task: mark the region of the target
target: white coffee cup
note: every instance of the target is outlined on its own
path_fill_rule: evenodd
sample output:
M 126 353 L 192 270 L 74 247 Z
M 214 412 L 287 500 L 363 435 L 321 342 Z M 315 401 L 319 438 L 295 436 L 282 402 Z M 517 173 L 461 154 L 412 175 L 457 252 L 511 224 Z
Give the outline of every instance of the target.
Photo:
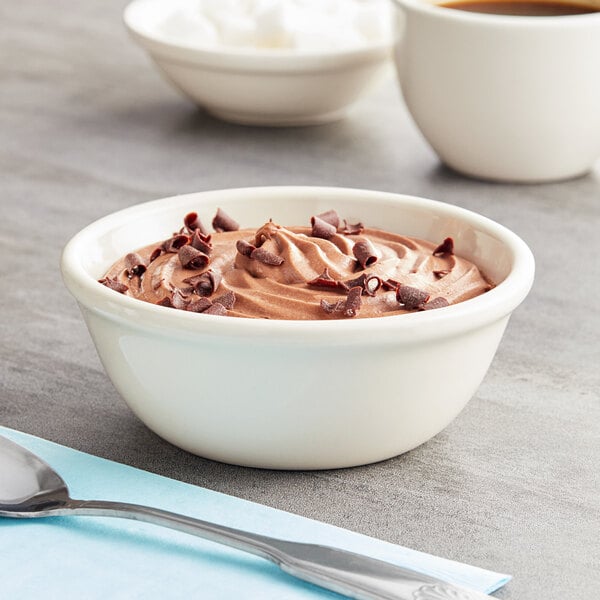
M 442 7 L 425 0 L 393 0 L 404 15 L 404 31 L 398 43 L 395 56 L 399 81 L 407 107 L 422 133 L 444 163 L 458 171 L 474 177 L 501 181 L 536 182 L 565 179 L 582 175 L 589 171 L 600 154 L 600 13 L 552 17 L 505 16 L 470 12 Z

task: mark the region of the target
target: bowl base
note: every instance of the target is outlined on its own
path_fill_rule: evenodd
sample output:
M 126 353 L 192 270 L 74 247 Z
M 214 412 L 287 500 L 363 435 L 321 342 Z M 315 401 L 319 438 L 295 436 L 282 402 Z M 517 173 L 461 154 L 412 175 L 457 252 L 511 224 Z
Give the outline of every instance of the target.
M 538 184 L 562 182 L 580 178 L 588 175 L 593 167 L 587 167 L 582 170 L 569 170 L 562 173 L 553 174 L 519 175 L 466 168 L 451 161 L 441 159 L 444 165 L 457 173 L 466 177 L 480 181 L 488 181 L 497 183 L 512 184 L 530 184 L 534 185 Z
M 429 441 L 429 439 L 414 443 L 392 450 L 376 452 L 369 455 L 350 457 L 345 456 L 331 457 L 317 457 L 307 458 L 303 457 L 279 456 L 274 451 L 255 456 L 248 456 L 248 453 L 236 451 L 230 452 L 197 447 L 184 441 L 174 439 L 149 427 L 155 434 L 174 446 L 201 458 L 229 465 L 247 468 L 281 471 L 316 471 L 345 469 L 366 466 L 389 460 L 406 453 Z
M 284 127 L 289 127 L 318 125 L 333 122 L 341 119 L 346 116 L 348 109 L 346 108 L 316 115 L 275 115 L 237 111 L 224 110 L 219 108 L 204 106 L 205 110 L 214 117 L 225 121 L 237 124 L 255 126 Z

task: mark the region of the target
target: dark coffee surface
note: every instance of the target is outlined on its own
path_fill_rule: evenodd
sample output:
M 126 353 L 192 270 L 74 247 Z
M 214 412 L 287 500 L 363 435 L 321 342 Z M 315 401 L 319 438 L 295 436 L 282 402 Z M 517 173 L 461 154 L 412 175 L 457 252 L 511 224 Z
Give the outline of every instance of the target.
M 443 3 L 439 6 L 465 11 L 481 13 L 518 16 L 563 16 L 596 13 L 600 12 L 600 7 L 596 7 L 585 3 L 575 3 L 543 0 L 537 1 L 526 0 L 522 1 L 518 0 L 493 0 L 489 1 L 481 0 L 459 0 L 457 1 Z

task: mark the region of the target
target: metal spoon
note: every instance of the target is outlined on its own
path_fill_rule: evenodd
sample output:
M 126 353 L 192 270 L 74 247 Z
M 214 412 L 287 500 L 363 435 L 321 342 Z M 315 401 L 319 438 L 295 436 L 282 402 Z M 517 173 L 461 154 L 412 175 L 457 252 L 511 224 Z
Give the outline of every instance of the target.
M 257 555 L 276 564 L 284 571 L 296 577 L 358 600 L 440 600 L 446 598 L 456 600 L 480 600 L 489 596 L 453 585 L 415 571 L 365 556 L 326 546 L 285 541 L 236 529 L 158 509 L 120 502 L 75 500 L 70 497 L 66 483 L 48 464 L 26 449 L 0 435 L 0 517 L 26 518 L 77 515 L 119 517 L 147 522 L 171 528 Z

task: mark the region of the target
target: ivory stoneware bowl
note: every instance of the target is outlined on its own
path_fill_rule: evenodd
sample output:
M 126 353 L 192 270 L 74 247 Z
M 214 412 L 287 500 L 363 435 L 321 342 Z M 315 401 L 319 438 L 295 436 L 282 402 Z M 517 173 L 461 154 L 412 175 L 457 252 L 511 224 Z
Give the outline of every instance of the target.
M 76 234 L 64 249 L 61 266 L 65 284 L 78 302 L 106 372 L 133 412 L 156 434 L 189 452 L 227 463 L 277 469 L 324 469 L 366 464 L 392 457 L 421 445 L 447 426 L 473 396 L 489 367 L 511 313 L 527 295 L 534 277 L 534 260 L 526 244 L 508 229 L 478 214 L 440 202 L 397 194 L 353 189 L 310 187 L 261 187 L 195 193 L 136 205 L 98 220 Z M 446 308 L 387 317 L 318 321 L 265 320 L 198 314 L 154 305 L 114 292 L 98 282 L 108 268 L 127 252 L 166 238 L 179 229 L 184 215 L 193 210 L 208 222 L 219 206 L 244 227 L 259 226 L 271 218 L 284 225 L 305 224 L 311 216 L 333 208 L 349 220 L 433 241 L 453 236 L 456 253 L 476 263 L 497 286 L 483 295 Z
M 189 45 L 160 35 L 158 24 L 170 10 L 169 3 L 158 0 L 135 0 L 125 10 L 124 21 L 135 42 L 145 50 L 165 79 L 186 96 L 215 116 L 227 121 L 253 125 L 308 125 L 331 121 L 343 117 L 360 96 L 367 92 L 391 63 L 393 41 L 373 43 L 357 49 L 322 51 L 257 50 L 220 46 Z
M 583 175 L 592 169 L 600 154 L 600 13 L 550 17 L 514 16 L 476 13 L 440 7 L 437 0 L 393 0 L 404 21 L 404 30 L 396 47 L 395 58 L 400 86 L 408 109 L 423 135 L 442 160 L 453 169 L 473 177 L 501 181 L 533 183 L 565 179 Z

